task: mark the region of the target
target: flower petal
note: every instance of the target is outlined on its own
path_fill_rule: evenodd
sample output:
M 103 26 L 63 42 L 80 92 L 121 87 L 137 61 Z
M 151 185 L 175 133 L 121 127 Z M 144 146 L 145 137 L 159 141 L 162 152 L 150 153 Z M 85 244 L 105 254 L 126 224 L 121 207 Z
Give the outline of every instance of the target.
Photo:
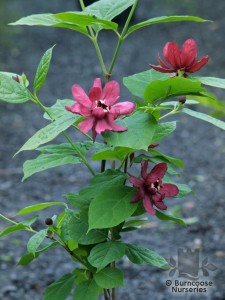
M 140 192 L 136 193 L 132 198 L 131 203 L 133 203 L 137 202 L 142 199 L 142 196 Z
M 128 128 L 120 125 L 112 121 L 109 121 L 109 123 L 112 129 L 111 130 L 116 132 L 120 132 L 127 131 Z
M 155 182 L 159 179 L 162 179 L 165 174 L 167 170 L 167 168 L 168 168 L 166 163 L 160 163 L 156 165 L 151 171 L 147 177 L 147 181 L 146 179 L 147 184 L 150 184 Z
M 145 195 L 143 199 L 143 205 L 146 211 L 147 212 L 151 214 L 151 215 L 155 215 L 156 213 L 155 209 L 154 209 L 150 199 L 148 195 Z
M 162 202 L 155 202 L 154 205 L 161 210 L 166 210 L 167 208 L 167 206 Z
M 180 52 L 179 48 L 177 44 L 178 43 L 173 42 L 169 42 L 164 46 L 163 53 L 164 57 L 166 62 L 173 67 L 173 68 L 178 69 L 181 67 Z
M 143 181 L 136 177 L 129 174 L 130 178 L 129 176 L 129 180 L 133 185 L 134 187 L 139 188 L 143 185 Z
M 161 193 L 165 194 L 165 197 L 172 197 L 176 196 L 179 192 L 179 190 L 177 186 L 173 184 L 168 183 L 164 183 L 162 188 L 160 190 Z
M 103 108 L 99 107 L 98 107 L 94 109 L 93 108 L 92 114 L 93 116 L 100 120 L 101 119 L 103 119 L 107 113 L 108 112 L 105 112 Z
M 78 126 L 80 129 L 82 131 L 86 133 L 90 130 L 91 130 L 94 125 L 95 118 L 91 117 L 88 117 L 88 118 L 82 121 L 78 124 Z
M 135 107 L 134 103 L 127 101 L 119 103 L 118 103 L 112 106 L 110 110 L 110 113 L 114 115 L 114 118 L 112 119 L 116 119 L 118 116 L 131 114 L 134 111 Z
M 192 73 L 193 73 L 199 70 L 208 62 L 209 58 L 209 56 L 207 55 L 203 57 L 203 58 L 196 62 L 188 68 L 186 68 L 186 71 Z
M 174 69 L 170 68 L 172 69 L 160 67 L 152 64 L 150 64 L 151 67 L 157 71 L 164 73 L 171 73 L 176 72 L 176 69 Z
M 105 100 L 105 102 L 107 106 L 111 106 L 117 101 L 119 97 L 120 89 L 119 83 L 113 80 L 108 82 L 107 82 L 103 90 L 102 95 L 102 100 Z
M 86 117 L 89 116 L 91 116 L 91 111 L 89 109 L 82 105 L 78 103 L 76 103 L 71 106 L 66 106 L 65 108 L 69 111 L 73 113 L 79 114 Z
M 108 123 L 106 119 L 101 119 L 97 120 L 95 127 L 95 131 L 99 134 L 100 134 L 108 130 L 112 130 L 112 128 L 109 123 Z
M 101 93 L 102 93 L 100 88 L 98 87 L 92 87 L 90 91 L 89 92 L 89 97 L 92 102 L 92 105 L 96 106 L 96 105 L 95 101 L 98 100 L 102 99 L 101 98 Z
M 165 69 L 170 69 L 170 68 L 161 58 L 159 54 L 158 55 L 158 61 L 161 67 Z
M 101 91 L 102 94 L 102 88 L 101 79 L 100 78 L 96 78 L 94 81 L 93 87 L 98 87 Z
M 181 64 L 182 67 L 187 67 L 194 63 L 196 61 L 197 55 L 197 47 L 196 42 L 192 39 L 187 39 L 183 44 L 182 49 L 180 54 Z
M 144 180 L 147 178 L 147 173 L 148 163 L 147 159 L 146 161 L 142 160 L 141 165 L 141 175 Z
M 92 103 L 89 98 L 85 92 L 79 85 L 76 84 L 72 86 L 72 92 L 74 99 L 82 105 L 85 106 L 85 107 L 90 109 L 92 107 Z

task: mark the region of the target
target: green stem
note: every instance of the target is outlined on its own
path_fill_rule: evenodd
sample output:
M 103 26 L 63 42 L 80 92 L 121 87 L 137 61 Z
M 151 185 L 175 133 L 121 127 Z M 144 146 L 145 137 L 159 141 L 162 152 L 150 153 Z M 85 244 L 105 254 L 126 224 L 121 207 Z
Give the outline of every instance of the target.
M 85 157 L 78 148 L 73 142 L 69 136 L 64 130 L 62 133 L 64 136 L 68 141 L 71 145 L 77 154 L 80 156 L 81 160 L 86 166 L 93 176 L 95 176 L 95 173 L 89 164 L 86 158 Z M 35 93 L 34 95 L 34 99 L 36 104 L 42 108 L 48 115 L 51 119 L 53 122 L 54 120 L 54 119 L 43 104 L 41 102 L 36 95 Z
M 175 107 L 174 108 L 173 110 L 159 118 L 159 120 L 161 120 L 169 116 L 174 115 L 180 113 L 179 108 L 180 110 L 180 107 L 184 104 L 178 103 L 179 104 Z
M 8 218 L 1 214 L 0 213 L 0 217 L 9 222 L 15 225 L 19 224 L 18 223 Z
M 123 29 L 120 37 L 119 37 L 117 46 L 113 56 L 111 64 L 108 71 L 109 76 L 111 74 L 115 64 L 115 62 L 118 56 L 121 46 L 123 42 L 126 37 L 127 30 L 130 23 L 130 22 L 135 10 L 138 3 L 138 0 L 135 0 L 135 1 L 129 14 Z

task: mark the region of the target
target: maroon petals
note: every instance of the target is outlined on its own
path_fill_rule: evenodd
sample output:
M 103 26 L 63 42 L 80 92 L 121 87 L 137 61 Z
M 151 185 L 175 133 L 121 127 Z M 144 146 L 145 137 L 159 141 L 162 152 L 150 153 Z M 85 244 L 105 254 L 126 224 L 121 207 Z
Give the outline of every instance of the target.
M 139 190 L 133 197 L 131 201 L 133 203 L 141 200 L 143 201 L 143 205 L 146 211 L 152 215 L 155 215 L 156 211 L 154 208 L 154 206 L 164 211 L 167 207 L 163 202 L 165 197 L 172 197 L 176 196 L 179 192 L 179 190 L 177 186 L 173 184 L 165 183 L 165 184 L 161 181 L 166 172 L 168 167 L 166 163 L 159 163 L 147 174 L 148 162 L 143 160 L 141 164 L 141 174 L 142 180 L 134 176 L 129 174 L 129 179 L 133 186 Z
M 151 67 L 157 71 L 164 73 L 171 73 L 175 72 L 179 74 L 179 70 L 183 72 L 183 76 L 188 75 L 185 73 L 193 73 L 201 69 L 208 61 L 209 57 L 206 55 L 201 59 L 197 61 L 197 47 L 196 43 L 193 39 L 189 39 L 184 42 L 181 51 L 178 46 L 175 42 L 168 42 L 164 47 L 163 51 L 163 55 L 165 63 L 158 54 L 158 61 L 160 66 L 155 66 L 157 65 L 150 64 Z

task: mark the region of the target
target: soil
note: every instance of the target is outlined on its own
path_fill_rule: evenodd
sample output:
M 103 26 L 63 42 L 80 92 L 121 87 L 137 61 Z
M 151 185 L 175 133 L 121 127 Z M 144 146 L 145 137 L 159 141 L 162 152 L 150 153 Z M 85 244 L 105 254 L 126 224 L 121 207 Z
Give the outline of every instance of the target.
M 173 277 L 167 272 L 147 266 L 132 265 L 125 259 L 118 263 L 125 273 L 125 287 L 118 290 L 118 299 L 128 300 L 206 299 L 225 300 L 225 216 L 224 210 L 225 196 L 224 192 L 225 170 L 225 143 L 224 132 L 206 123 L 181 115 L 176 132 L 160 144 L 160 148 L 165 154 L 181 158 L 185 163 L 182 181 L 188 183 L 196 193 L 183 199 L 166 201 L 171 211 L 184 218 L 195 218 L 195 222 L 187 227 L 157 221 L 155 217 L 149 217 L 149 223 L 139 230 L 125 235 L 125 240 L 145 246 L 159 253 L 168 259 L 172 256 L 177 263 L 177 248 L 200 249 L 200 263 L 207 257 L 208 262 L 216 266 L 217 270 L 209 272 L 209 276 L 204 276 L 199 272 L 202 281 L 212 281 L 213 287 L 207 289 L 207 293 L 201 292 L 190 293 L 180 292 L 171 292 L 171 287 L 166 286 L 166 280 L 178 280 L 185 281 L 185 278 L 179 278 L 177 272 Z M 54 28 L 10 27 L 5 25 L 24 16 L 36 13 L 68 11 L 78 8 L 78 1 L 32 1 L 32 5 L 25 0 L 2 0 L 0 4 L 1 25 L 0 30 L 0 70 L 18 73 L 24 72 L 31 82 L 41 56 L 47 49 L 56 44 L 51 67 L 46 83 L 39 95 L 45 105 L 52 105 L 58 99 L 71 98 L 71 87 L 75 82 L 87 89 L 91 86 L 92 80 L 101 74 L 94 49 L 86 38 L 77 33 L 67 30 Z M 191 23 L 187 22 L 156 25 L 141 30 L 136 35 L 129 37 L 123 47 L 114 70 L 113 78 L 121 82 L 123 77 L 148 69 L 149 63 L 156 63 L 157 55 L 167 41 L 175 41 L 181 44 L 189 37 L 193 37 L 198 43 L 199 58 L 208 53 L 210 60 L 208 65 L 200 71 L 200 75 L 225 77 L 224 35 L 225 25 L 225 2 L 221 0 L 211 0 L 203 1 L 185 0 L 180 3 L 174 0 L 155 1 L 141 0 L 135 15 L 135 22 L 139 22 L 151 17 L 163 15 L 197 15 L 215 22 L 199 23 Z M 48 201 L 64 201 L 63 194 L 77 191 L 89 182 L 90 176 L 87 170 L 72 166 L 58 168 L 35 175 L 21 184 L 23 161 L 35 157 L 35 153 L 23 152 L 13 159 L 12 157 L 25 141 L 46 123 L 40 110 L 30 102 L 19 106 L 1 102 L 0 107 L 0 181 L 1 213 L 13 218 L 18 210 L 28 205 Z M 29 234 L 20 232 L 0 240 L 0 299 L 9 300 L 41 300 L 45 287 L 65 273 L 70 272 L 73 268 L 69 259 L 62 250 L 56 248 L 48 252 L 25 268 L 15 266 L 20 257 L 26 250 L 26 244 Z M 107 66 L 112 56 L 116 41 L 114 35 L 105 31 L 100 38 Z M 42 228 L 46 217 L 59 213 L 58 209 L 49 209 L 41 213 L 35 228 Z M 123 86 L 120 99 L 134 99 Z M 220 99 L 225 99 L 223 89 L 214 91 Z M 71 132 L 75 140 L 81 139 L 76 133 Z M 1 229 L 10 224 L 0 222 Z M 63 137 L 59 137 L 57 141 L 64 141 Z

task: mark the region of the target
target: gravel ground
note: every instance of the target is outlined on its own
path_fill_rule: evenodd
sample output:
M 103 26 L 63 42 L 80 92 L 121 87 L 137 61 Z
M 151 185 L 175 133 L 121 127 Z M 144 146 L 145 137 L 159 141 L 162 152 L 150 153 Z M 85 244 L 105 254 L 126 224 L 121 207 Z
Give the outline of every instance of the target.
M 168 259 L 172 256 L 176 259 L 177 249 L 181 247 L 200 248 L 200 261 L 207 257 L 210 262 L 217 266 L 217 270 L 210 272 L 209 277 L 203 277 L 202 281 L 213 281 L 213 287 L 208 289 L 208 293 L 171 293 L 171 288 L 166 286 L 165 281 L 178 279 L 175 274 L 172 278 L 168 272 L 163 272 L 147 266 L 131 265 L 126 259 L 119 262 L 126 275 L 126 287 L 119 290 L 118 299 L 131 300 L 201 299 L 225 300 L 225 253 L 224 190 L 225 170 L 224 155 L 225 151 L 224 132 L 205 123 L 183 116 L 179 118 L 177 131 L 160 145 L 160 149 L 169 155 L 181 158 L 186 164 L 183 177 L 185 182 L 189 183 L 197 195 L 191 195 L 181 200 L 172 200 L 166 201 L 172 209 L 178 205 L 180 216 L 186 218 L 197 217 L 199 221 L 185 228 L 160 222 L 150 216 L 147 226 L 124 237 L 127 241 L 140 244 L 158 252 Z M 40 93 L 40 97 L 46 105 L 52 105 L 56 99 L 71 98 L 71 85 L 76 82 L 87 89 L 91 86 L 93 78 L 100 76 L 100 70 L 98 66 L 95 52 L 90 46 L 90 42 L 80 35 L 63 29 L 8 27 L 4 25 L 21 17 L 34 13 L 74 10 L 77 1 L 38 1 L 28 5 L 26 0 L 2 0 L 0 4 L 1 25 L 0 30 L 0 69 L 5 71 L 24 72 L 29 78 L 33 78 L 39 59 L 46 49 L 56 44 L 51 67 L 46 84 Z M 200 1 L 184 0 L 178 6 L 175 0 L 153 1 L 141 0 L 135 16 L 136 22 L 152 17 L 162 15 L 190 14 L 198 15 L 216 22 L 203 24 L 187 23 L 163 24 L 144 29 L 128 39 L 120 54 L 118 63 L 114 71 L 114 79 L 122 82 L 122 77 L 148 69 L 148 63 L 156 63 L 157 55 L 167 41 L 176 41 L 180 44 L 189 37 L 193 37 L 199 45 L 199 57 L 208 54 L 211 61 L 199 74 L 225 78 L 224 66 L 225 62 L 223 38 L 225 26 L 224 12 L 225 4 L 224 0 L 206 0 L 203 5 Z M 13 155 L 29 137 L 45 124 L 40 111 L 30 103 L 15 105 L 0 103 L 0 182 L 1 212 L 11 218 L 24 206 L 46 201 L 61 201 L 63 193 L 74 192 L 89 182 L 90 177 L 87 171 L 78 167 L 64 167 L 37 174 L 27 181 L 21 184 L 22 172 L 22 163 L 35 155 L 24 151 L 12 160 Z M 19 233 L 1 240 L 0 249 L 0 299 L 9 300 L 37 300 L 42 299 L 44 288 L 64 273 L 72 270 L 71 262 L 63 252 L 57 248 L 45 254 L 26 268 L 16 267 L 16 263 L 25 250 L 25 246 L 29 235 L 25 233 Z M 101 44 L 106 63 L 109 64 L 115 45 L 114 35 L 102 33 Z M 58 211 L 45 210 L 40 216 L 40 221 L 36 223 L 36 228 L 42 228 L 45 217 Z M 125 87 L 121 94 L 121 99 L 133 99 Z M 224 99 L 223 90 L 216 90 L 217 96 Z M 8 224 L 0 222 L 1 229 Z M 65 141 L 60 136 L 58 141 Z M 73 138 L 79 139 L 78 135 Z

